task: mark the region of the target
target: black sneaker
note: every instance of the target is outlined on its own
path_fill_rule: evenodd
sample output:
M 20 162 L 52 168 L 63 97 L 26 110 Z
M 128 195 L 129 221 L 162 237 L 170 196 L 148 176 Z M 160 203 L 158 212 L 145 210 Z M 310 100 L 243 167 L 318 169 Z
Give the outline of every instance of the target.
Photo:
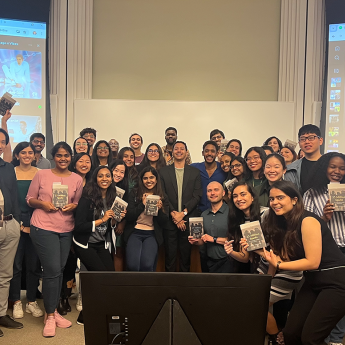
M 0 330 L 0 337 L 4 336 L 3 335 L 3 333 L 1 329 Z
M 0 326 L 11 329 L 19 329 L 23 328 L 23 324 L 14 320 L 13 318 L 8 315 L 7 315 L 0 317 Z
M 77 320 L 77 324 L 80 325 L 84 325 L 83 319 L 83 315 L 81 310 L 80 312 Z

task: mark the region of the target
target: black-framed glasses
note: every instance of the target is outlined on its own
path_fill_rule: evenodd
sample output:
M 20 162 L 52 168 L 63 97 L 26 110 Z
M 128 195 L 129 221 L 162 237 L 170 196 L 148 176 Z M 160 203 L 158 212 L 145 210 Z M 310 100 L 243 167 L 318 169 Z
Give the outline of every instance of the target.
M 40 144 L 44 145 L 45 143 L 45 141 L 41 140 L 34 139 L 32 142 L 35 144 Z
M 238 169 L 243 165 L 239 163 L 239 164 L 230 165 L 230 170 L 234 170 L 236 167 Z
M 155 153 L 159 153 L 159 150 L 158 149 L 154 149 L 153 151 L 153 149 L 149 149 L 148 152 L 148 153 L 152 154 Z
M 309 142 L 315 141 L 316 138 L 320 139 L 320 137 L 316 135 L 311 135 L 307 137 L 301 137 L 299 138 L 299 142 L 306 142 L 306 140 L 311 141 Z

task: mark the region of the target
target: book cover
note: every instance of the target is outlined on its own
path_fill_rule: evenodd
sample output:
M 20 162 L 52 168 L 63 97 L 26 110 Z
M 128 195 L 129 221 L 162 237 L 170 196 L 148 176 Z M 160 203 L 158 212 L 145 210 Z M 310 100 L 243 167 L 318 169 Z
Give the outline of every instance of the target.
M 68 187 L 67 185 L 63 185 L 60 183 L 53 183 L 53 190 L 52 201 L 53 205 L 57 208 L 62 208 L 68 204 Z
M 125 211 L 127 207 L 128 203 L 122 200 L 121 198 L 117 197 L 116 197 L 112 206 L 111 209 L 114 211 L 115 215 L 114 219 L 119 222 L 120 220 L 121 222 L 121 212 Z
M 247 251 L 251 251 L 264 248 L 266 247 L 266 244 L 264 236 L 262 231 L 261 226 L 259 221 L 253 221 L 255 222 L 251 222 L 240 225 L 243 237 L 246 239 L 249 246 L 247 250 Z
M 287 139 L 284 144 L 284 146 L 288 147 L 293 150 L 295 150 L 296 146 L 297 146 L 297 142 L 295 142 L 291 140 Z
M 203 221 L 203 217 L 190 217 L 189 220 L 190 236 L 193 236 L 194 239 L 201 239 L 201 238 L 204 234 Z
M 333 211 L 345 211 L 345 184 L 335 183 L 332 183 L 328 184 L 328 189 L 330 202 L 334 204 L 335 210 Z
M 0 102 L 0 115 L 4 116 L 5 115 L 7 110 L 11 110 L 17 101 L 12 98 L 12 95 L 7 92 L 1 97 Z
M 233 179 L 226 181 L 224 184 L 228 191 L 231 191 L 233 186 L 234 186 L 234 184 L 238 182 L 237 178 L 233 178 Z
M 146 200 L 146 202 L 144 214 L 146 215 L 153 216 L 157 216 L 158 214 L 158 208 L 157 204 L 160 199 L 160 196 L 156 195 L 147 195 Z
M 123 199 L 124 193 L 125 195 L 125 190 L 122 189 L 116 186 L 115 189 L 116 187 L 116 196 L 122 199 Z
M 221 140 L 220 148 L 220 152 L 222 152 L 224 154 L 226 151 L 226 147 L 229 141 L 230 140 L 224 139 Z

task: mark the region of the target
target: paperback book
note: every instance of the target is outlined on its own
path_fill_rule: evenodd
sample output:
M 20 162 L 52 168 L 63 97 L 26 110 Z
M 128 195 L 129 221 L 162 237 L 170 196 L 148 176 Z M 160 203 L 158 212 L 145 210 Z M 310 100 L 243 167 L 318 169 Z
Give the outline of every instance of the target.
M 221 140 L 220 148 L 220 152 L 222 152 L 224 154 L 226 151 L 226 147 L 229 141 L 230 140 L 224 139 Z
M 190 236 L 193 236 L 194 239 L 201 239 L 204 233 L 203 224 L 203 217 L 190 217 L 189 220 Z
M 262 231 L 261 226 L 259 221 L 253 221 L 255 222 L 251 222 L 240 225 L 243 237 L 246 239 L 249 246 L 246 251 L 253 251 L 259 249 L 265 248 L 266 244 L 264 236 Z
M 146 215 L 153 216 L 157 216 L 158 214 L 158 206 L 157 204 L 160 199 L 160 196 L 156 195 L 147 195 L 146 198 L 146 202 L 144 214 Z
M 345 211 L 345 184 L 335 183 L 329 183 L 328 186 L 329 195 L 330 203 L 334 204 L 334 208 L 335 207 L 334 211 Z
M 284 146 L 288 147 L 292 150 L 296 150 L 295 149 L 297 145 L 297 142 L 295 142 L 291 140 L 287 139 L 284 144 Z
M 1 97 L 0 102 L 0 115 L 4 116 L 5 115 L 7 110 L 11 110 L 17 101 L 12 98 L 12 95 L 7 92 Z
M 116 186 L 115 189 L 116 187 L 116 196 L 122 199 L 123 199 L 124 193 L 125 195 L 125 190 L 121 189 L 121 188 Z
M 57 208 L 62 208 L 68 204 L 68 185 L 63 185 L 59 182 L 55 182 L 57 183 L 53 183 L 53 190 L 52 201 L 53 205 Z
M 128 203 L 121 199 L 122 198 L 116 197 L 113 204 L 111 208 L 114 212 L 115 215 L 114 219 L 119 222 L 120 220 L 121 222 L 121 212 L 125 211 L 127 207 Z
M 229 180 L 224 183 L 225 186 L 229 192 L 231 191 L 233 186 L 234 186 L 234 184 L 238 182 L 237 178 L 232 178 L 234 179 Z

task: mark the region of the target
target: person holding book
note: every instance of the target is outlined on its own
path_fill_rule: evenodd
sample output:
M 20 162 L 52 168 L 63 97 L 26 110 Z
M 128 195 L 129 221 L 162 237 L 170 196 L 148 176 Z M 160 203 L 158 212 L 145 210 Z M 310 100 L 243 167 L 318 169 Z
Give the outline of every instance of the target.
M 84 153 L 89 154 L 90 148 L 86 139 L 82 137 L 80 137 L 76 139 L 73 144 L 73 156 L 77 154 L 78 153 Z
M 45 136 L 41 133 L 33 133 L 30 137 L 30 141 L 33 145 L 35 148 L 35 155 L 36 167 L 40 169 L 50 169 L 51 167 L 51 162 L 42 155 L 42 151 L 44 150 L 45 146 Z
M 297 160 L 297 156 L 296 152 L 292 148 L 288 146 L 284 146 L 281 150 L 280 153 L 283 157 L 285 159 L 286 165 L 288 165 L 292 163 Z
M 129 144 L 135 153 L 135 165 L 139 165 L 142 161 L 143 160 L 145 155 L 141 151 L 141 149 L 143 144 L 143 140 L 142 136 L 137 133 L 133 133 L 129 138 Z
M 305 209 L 312 212 L 325 221 L 332 234 L 335 241 L 342 253 L 345 255 L 345 216 L 344 212 L 338 212 L 334 211 L 334 205 L 330 201 L 328 187 L 328 183 L 334 183 L 343 184 L 345 189 L 345 155 L 341 153 L 330 152 L 320 157 L 310 174 L 309 182 L 307 186 L 311 188 L 304 194 L 303 198 Z M 345 316 L 338 323 L 331 333 L 329 340 L 331 344 L 341 344 L 345 333 Z
M 95 169 L 99 166 L 110 166 L 110 165 L 112 161 L 112 156 L 110 153 L 111 150 L 109 145 L 107 141 L 103 140 L 99 140 L 95 145 L 95 149 L 94 149 L 91 157 L 92 159 L 92 168 Z
M 128 169 L 128 193 L 130 193 L 133 188 L 135 188 L 138 182 L 138 174 L 135 165 L 135 154 L 134 150 L 130 147 L 124 147 L 119 151 L 118 158 L 119 160 L 123 160 L 126 165 Z
M 257 193 L 259 198 L 259 202 L 260 206 L 265 207 L 269 207 L 269 191 L 270 187 L 274 182 L 282 180 L 286 171 L 286 164 L 284 158 L 280 154 L 276 153 L 272 153 L 266 157 L 264 165 L 264 173 L 265 179 L 262 184 L 255 187 Z
M 305 280 L 303 285 L 299 292 L 289 315 L 283 332 L 286 345 L 313 344 L 326 344 L 325 340 L 335 326 L 345 314 L 345 256 L 338 247 L 325 221 L 313 213 L 304 209 L 302 197 L 295 185 L 288 181 L 278 181 L 271 186 L 270 193 L 270 209 L 263 222 L 263 229 L 270 247 L 270 251 L 264 250 L 265 258 L 276 271 L 303 271 Z
M 267 145 L 271 147 L 272 147 L 273 151 L 277 153 L 279 153 L 283 146 L 281 140 L 274 136 L 267 138 L 266 140 L 263 144 L 263 145 Z
M 130 192 L 126 218 L 127 223 L 124 233 L 124 240 L 127 244 L 126 249 L 126 257 L 127 269 L 130 271 L 154 271 L 159 246 L 163 244 L 163 231 L 168 220 L 169 204 L 168 199 L 163 190 L 158 172 L 153 167 L 149 166 L 142 170 L 139 176 L 138 189 Z M 156 201 L 157 216 L 149 215 L 145 211 L 150 196 L 159 196 L 160 199 Z
M 23 262 L 25 259 L 26 275 L 26 298 L 27 296 L 26 312 L 36 317 L 43 316 L 43 312 L 38 305 L 36 301 L 36 293 L 42 271 L 39 259 L 34 246 L 30 237 L 30 220 L 32 215 L 33 209 L 27 205 L 25 198 L 32 180 L 39 169 L 32 166 L 35 156 L 35 148 L 30 142 L 22 142 L 17 145 L 13 151 L 13 158 L 12 163 L 15 168 L 17 181 L 18 197 L 21 214 L 21 227 L 20 238 L 13 266 L 13 277 L 10 282 L 9 299 L 13 304 L 13 318 L 18 319 L 24 317 L 23 307 L 20 298 L 22 275 L 22 268 Z
M 119 148 L 119 143 L 116 139 L 112 139 L 108 142 L 111 149 L 112 157 L 114 159 L 116 159 L 118 154 Z
M 148 166 L 152 166 L 154 168 L 158 171 L 163 167 L 166 166 L 166 162 L 163 155 L 161 148 L 158 144 L 154 143 L 151 143 L 146 149 L 144 158 L 139 165 L 135 166 L 139 174 L 144 168 Z
M 80 133 L 79 135 L 87 140 L 89 147 L 89 155 L 92 156 L 93 152 L 93 146 L 96 140 L 96 130 L 92 128 L 84 128 Z
M 76 208 L 82 193 L 83 185 L 82 178 L 68 169 L 71 160 L 72 152 L 71 148 L 66 142 L 59 142 L 53 148 L 51 152 L 55 163 L 55 168 L 51 169 L 41 170 L 37 172 L 30 185 L 26 199 L 29 206 L 35 209 L 31 218 L 30 237 L 35 247 L 43 268 L 43 299 L 46 312 L 43 336 L 48 337 L 55 336 L 55 327 L 67 328 L 71 326 L 71 322 L 63 318 L 56 310 L 59 302 L 63 276 L 63 272 L 72 242 L 72 232 L 74 228 L 74 219 L 73 212 Z M 52 202 L 53 190 L 54 186 L 60 186 L 68 187 L 68 194 L 65 207 L 60 208 L 56 208 Z
M 113 183 L 115 186 L 115 188 L 120 188 L 125 191 L 122 199 L 128 203 L 129 187 L 129 170 L 126 164 L 121 160 L 117 159 L 113 161 L 110 167 L 113 173 Z M 122 235 L 126 224 L 126 217 L 120 223 L 118 223 L 115 229 L 116 239 L 116 248 L 114 260 L 115 268 L 116 271 L 124 271 L 124 260 L 123 239 Z
M 187 153 L 188 149 L 186 143 L 180 141 L 176 141 L 173 148 L 174 164 L 165 167 L 160 170 L 160 175 L 162 183 L 163 189 L 167 196 L 169 201 L 169 220 L 166 226 L 164 242 L 165 246 L 165 270 L 168 272 L 176 272 L 176 260 L 178 251 L 180 256 L 179 263 L 181 272 L 189 272 L 191 260 L 191 246 L 188 240 L 189 233 L 186 227 L 186 223 L 190 217 L 196 217 L 200 215 L 197 206 L 199 204 L 202 193 L 201 177 L 199 170 L 191 165 L 186 164 Z M 212 146 L 217 144 L 213 142 Z
M 248 168 L 246 178 L 245 176 L 246 181 L 254 187 L 260 185 L 264 182 L 265 178 L 263 171 L 264 169 L 264 162 L 266 158 L 266 154 L 264 150 L 260 147 L 250 147 L 247 151 L 244 157 Z
M 285 176 L 285 180 L 293 182 L 298 188 L 302 195 L 307 191 L 307 187 L 311 170 L 321 156 L 320 147 L 323 143 L 323 138 L 321 137 L 321 133 L 320 129 L 316 126 L 311 124 L 303 125 L 299 130 L 298 135 L 299 141 L 299 145 L 301 149 L 304 153 L 304 158 L 297 160 L 288 166 Z
M 241 157 L 242 153 L 242 144 L 240 140 L 236 139 L 231 139 L 228 143 L 226 147 L 226 151 L 229 152 L 233 153 L 235 156 L 240 157 Z
M 200 246 L 200 250 L 205 252 L 204 254 L 207 258 L 207 265 L 210 273 L 234 273 L 232 262 L 229 260 L 224 248 L 225 241 L 227 241 L 229 208 L 225 202 L 222 201 L 225 194 L 223 187 L 219 182 L 211 182 L 207 187 L 207 196 L 212 206 L 200 215 L 203 219 L 204 229 L 204 235 L 199 239 L 193 237 L 192 232 L 188 238 L 189 243 Z

